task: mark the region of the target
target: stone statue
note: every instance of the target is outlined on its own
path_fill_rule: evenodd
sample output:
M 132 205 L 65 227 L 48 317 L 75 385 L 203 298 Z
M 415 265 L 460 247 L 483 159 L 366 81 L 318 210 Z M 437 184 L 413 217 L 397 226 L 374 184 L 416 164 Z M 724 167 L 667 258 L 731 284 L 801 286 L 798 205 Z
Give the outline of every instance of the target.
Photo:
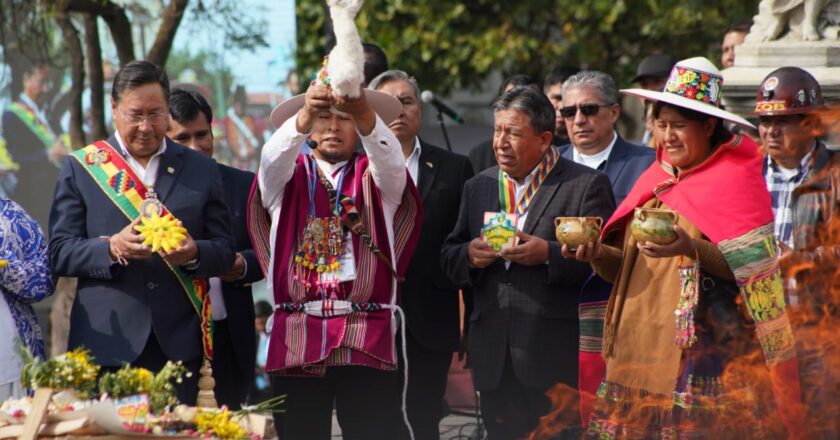
M 763 42 L 783 39 L 791 41 L 815 41 L 823 39 L 836 40 L 840 39 L 840 0 L 761 0 L 758 13 L 754 18 L 754 23 L 746 40 L 748 42 Z

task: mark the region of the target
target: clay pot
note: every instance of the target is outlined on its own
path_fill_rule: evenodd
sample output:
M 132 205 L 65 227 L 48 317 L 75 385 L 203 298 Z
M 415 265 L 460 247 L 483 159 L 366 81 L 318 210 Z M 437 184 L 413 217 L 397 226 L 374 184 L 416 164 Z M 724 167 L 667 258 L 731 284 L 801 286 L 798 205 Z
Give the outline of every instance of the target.
M 574 250 L 580 245 L 597 241 L 600 237 L 603 219 L 599 217 L 558 217 L 554 220 L 556 237 L 561 244 L 566 244 L 570 250 Z
M 670 244 L 677 239 L 677 235 L 674 229 L 678 215 L 673 211 L 664 209 L 646 208 L 636 208 L 631 226 L 631 233 L 637 242 L 641 243 L 650 242 L 662 245 Z

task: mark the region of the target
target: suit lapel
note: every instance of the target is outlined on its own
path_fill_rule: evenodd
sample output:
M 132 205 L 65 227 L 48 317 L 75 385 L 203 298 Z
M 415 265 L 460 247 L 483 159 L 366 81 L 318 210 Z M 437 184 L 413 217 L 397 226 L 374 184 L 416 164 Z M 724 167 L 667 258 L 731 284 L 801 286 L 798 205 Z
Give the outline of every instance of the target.
M 123 155 L 123 152 L 118 141 L 116 137 L 116 134 L 112 134 L 106 141 L 109 145 L 121 155 Z
M 166 138 L 167 148 L 161 158 L 158 169 L 155 185 L 155 189 L 161 202 L 165 202 L 173 187 L 176 180 L 183 169 L 183 148 Z
M 418 177 L 417 188 L 422 200 L 425 201 L 434 181 L 439 165 L 435 152 L 424 143 L 421 141 L 421 152 L 418 163 Z
M 572 144 L 566 144 L 566 145 L 559 147 L 560 152 L 562 157 L 571 161 L 573 161 L 574 160 L 573 155 L 573 148 Z
M 499 168 L 497 167 L 493 167 L 494 173 L 494 179 L 491 179 L 492 185 L 488 188 L 488 192 L 491 196 L 491 201 L 488 206 L 490 207 L 489 212 L 500 212 L 502 208 L 501 209 L 501 204 L 499 190 Z
M 623 140 L 621 137 L 617 137 L 616 141 L 611 152 L 607 160 L 604 172 L 609 178 L 613 187 L 627 162 L 624 158 L 626 157 L 627 150 Z
M 528 209 L 526 221 L 523 227 L 523 233 L 532 234 L 538 220 L 543 214 L 560 185 L 561 181 L 561 174 L 565 165 L 561 159 L 557 163 L 538 190 Z

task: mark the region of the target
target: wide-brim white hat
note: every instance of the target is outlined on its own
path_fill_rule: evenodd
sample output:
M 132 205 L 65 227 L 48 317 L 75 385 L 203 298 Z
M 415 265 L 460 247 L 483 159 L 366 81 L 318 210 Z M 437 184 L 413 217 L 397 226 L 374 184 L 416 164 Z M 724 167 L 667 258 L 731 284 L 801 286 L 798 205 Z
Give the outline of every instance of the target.
M 387 126 L 394 120 L 402 113 L 402 104 L 394 97 L 386 93 L 364 89 L 366 102 L 375 111 Z M 305 94 L 300 94 L 282 102 L 273 109 L 270 115 L 270 121 L 275 128 L 279 128 L 287 119 L 296 115 L 299 110 L 304 106 L 305 98 Z
M 755 129 L 754 125 L 744 118 L 721 108 L 721 89 L 723 82 L 723 78 L 719 70 L 707 59 L 703 57 L 695 57 L 677 62 L 673 68 L 663 91 L 654 91 L 643 89 L 624 89 L 620 91 L 628 95 L 637 96 L 647 100 L 661 102 L 695 111 Z

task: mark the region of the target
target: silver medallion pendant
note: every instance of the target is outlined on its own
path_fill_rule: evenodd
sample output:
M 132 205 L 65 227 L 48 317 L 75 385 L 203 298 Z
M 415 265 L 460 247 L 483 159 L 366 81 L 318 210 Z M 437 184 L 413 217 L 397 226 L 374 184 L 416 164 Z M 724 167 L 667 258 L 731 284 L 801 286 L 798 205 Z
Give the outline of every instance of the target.
M 150 188 L 147 191 L 146 197 L 141 203 L 139 207 L 140 214 L 145 217 L 150 218 L 154 216 L 161 216 L 164 210 L 164 207 L 157 197 L 157 195 L 154 190 Z

